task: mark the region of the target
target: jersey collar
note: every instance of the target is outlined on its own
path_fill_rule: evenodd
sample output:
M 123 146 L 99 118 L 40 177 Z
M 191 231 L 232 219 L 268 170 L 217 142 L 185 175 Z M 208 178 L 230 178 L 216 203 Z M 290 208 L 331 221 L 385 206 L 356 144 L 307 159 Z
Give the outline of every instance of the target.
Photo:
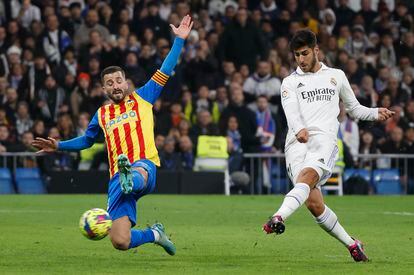
M 315 74 L 310 72 L 306 73 L 304 72 L 300 69 L 299 65 L 296 69 L 296 73 L 300 75 L 313 74 Z M 315 73 L 317 73 L 324 70 L 328 69 L 330 67 L 328 67 L 322 62 L 320 62 L 321 68 Z

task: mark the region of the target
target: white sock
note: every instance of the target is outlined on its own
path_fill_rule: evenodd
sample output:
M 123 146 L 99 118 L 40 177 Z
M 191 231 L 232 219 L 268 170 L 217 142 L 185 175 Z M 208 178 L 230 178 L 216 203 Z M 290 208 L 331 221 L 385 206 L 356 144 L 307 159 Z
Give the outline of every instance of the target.
M 282 204 L 278 211 L 274 214 L 274 216 L 279 215 L 284 220 L 285 220 L 294 212 L 308 199 L 310 191 L 310 188 L 308 184 L 302 183 L 297 183 L 291 191 L 286 195 Z
M 160 235 L 158 231 L 153 229 L 151 229 L 154 235 L 154 242 L 158 242 L 160 238 Z
M 344 229 L 339 222 L 337 217 L 335 213 L 327 206 L 325 204 L 325 209 L 323 213 L 319 216 L 315 218 L 316 221 L 319 225 L 322 228 L 332 236 L 334 237 L 346 246 L 348 246 L 354 243 L 354 241 Z

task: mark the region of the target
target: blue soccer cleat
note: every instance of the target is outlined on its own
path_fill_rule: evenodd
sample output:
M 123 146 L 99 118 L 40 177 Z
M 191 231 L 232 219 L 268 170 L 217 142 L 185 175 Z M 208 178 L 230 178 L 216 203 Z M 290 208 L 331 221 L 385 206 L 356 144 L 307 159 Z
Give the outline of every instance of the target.
M 166 233 L 165 234 L 165 229 L 163 225 L 160 223 L 156 223 L 150 227 L 152 228 L 150 229 L 157 231 L 159 235 L 159 240 L 154 242 L 156 244 L 164 248 L 164 249 L 168 254 L 172 256 L 175 255 L 176 251 L 176 247 L 175 246 L 168 237 Z
M 127 156 L 123 154 L 122 154 L 118 156 L 118 162 L 119 178 L 121 189 L 124 194 L 129 194 L 132 192 L 133 188 L 133 181 L 131 168 L 131 164 Z

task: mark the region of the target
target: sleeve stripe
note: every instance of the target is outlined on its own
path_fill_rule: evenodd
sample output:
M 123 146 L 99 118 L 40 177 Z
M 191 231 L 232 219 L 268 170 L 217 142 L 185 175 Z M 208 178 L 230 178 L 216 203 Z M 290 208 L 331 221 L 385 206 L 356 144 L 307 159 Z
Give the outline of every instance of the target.
M 168 80 L 169 76 L 163 73 L 159 70 L 157 70 L 157 72 L 152 76 L 152 80 L 153 80 L 158 84 L 162 86 L 164 86 Z

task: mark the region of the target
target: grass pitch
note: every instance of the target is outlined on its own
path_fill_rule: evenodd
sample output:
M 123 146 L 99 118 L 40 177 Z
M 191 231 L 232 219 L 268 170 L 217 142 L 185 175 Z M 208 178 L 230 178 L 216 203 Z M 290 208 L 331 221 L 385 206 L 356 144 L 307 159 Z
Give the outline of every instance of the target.
M 177 256 L 170 257 L 160 247 L 150 244 L 124 252 L 113 249 L 108 238 L 98 241 L 91 241 L 82 236 L 78 228 L 78 222 L 81 214 L 88 209 L 95 207 L 106 208 L 106 195 L 49 195 L 41 196 L 13 195 L 0 197 L 0 274 L 219 274 L 335 274 L 381 274 L 385 273 L 404 274 L 414 274 L 414 197 L 327 197 L 327 204 L 336 212 L 345 228 L 354 236 L 362 240 L 365 244 L 367 254 L 372 260 L 368 263 L 354 263 L 346 249 L 317 226 L 305 208 L 301 209 L 287 221 L 285 234 L 278 236 L 265 235 L 260 227 L 279 205 L 283 196 L 185 196 L 149 195 L 140 200 L 138 206 L 138 226 L 142 228 L 156 221 L 162 221 L 177 246 Z

